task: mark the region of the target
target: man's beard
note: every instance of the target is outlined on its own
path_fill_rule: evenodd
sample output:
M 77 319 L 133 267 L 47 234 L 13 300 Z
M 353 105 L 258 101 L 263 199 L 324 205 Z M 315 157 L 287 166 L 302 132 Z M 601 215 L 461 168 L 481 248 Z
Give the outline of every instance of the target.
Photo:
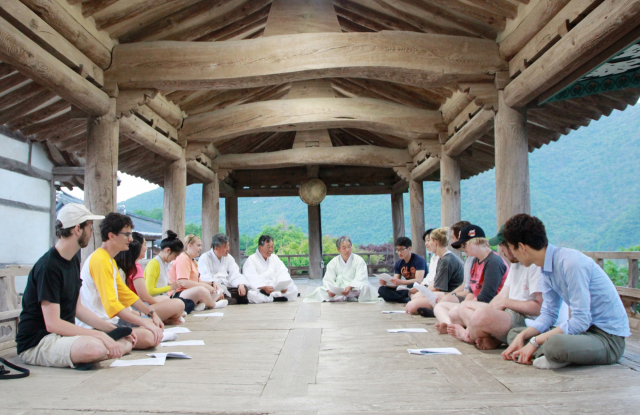
M 84 248 L 89 245 L 88 244 L 90 240 L 90 238 L 89 233 L 88 235 L 84 229 L 83 229 L 82 233 L 79 238 L 78 241 L 80 248 Z

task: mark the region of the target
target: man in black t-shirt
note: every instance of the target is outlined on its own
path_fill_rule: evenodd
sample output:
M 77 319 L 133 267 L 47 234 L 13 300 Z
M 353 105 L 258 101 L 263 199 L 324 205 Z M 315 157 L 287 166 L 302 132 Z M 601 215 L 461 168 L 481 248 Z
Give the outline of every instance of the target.
M 84 307 L 78 299 L 81 285 L 80 272 L 80 262 L 76 254 L 79 250 L 87 245 L 93 233 L 93 220 L 103 220 L 104 216 L 94 215 L 82 204 L 67 204 L 59 211 L 56 223 L 56 234 L 59 238 L 55 246 L 46 253 L 37 261 L 29 275 L 22 302 L 22 307 L 16 340 L 18 353 L 24 362 L 31 365 L 58 367 L 76 367 L 111 358 L 118 358 L 129 352 L 135 339 L 131 337 L 115 341 L 104 332 L 113 331 L 116 327 L 104 321 Z M 99 330 L 91 330 L 75 326 L 75 317 Z
M 399 237 L 394 245 L 400 259 L 394 264 L 394 277 L 390 282 L 397 287 L 389 287 L 384 280 L 380 280 L 380 286 L 378 292 L 380 297 L 389 302 L 407 303 L 410 301 L 408 289 L 398 289 L 399 286 L 411 286 L 415 282 L 420 283 L 423 279 L 426 272 L 428 271 L 425 259 L 412 252 L 412 241 L 406 237 Z

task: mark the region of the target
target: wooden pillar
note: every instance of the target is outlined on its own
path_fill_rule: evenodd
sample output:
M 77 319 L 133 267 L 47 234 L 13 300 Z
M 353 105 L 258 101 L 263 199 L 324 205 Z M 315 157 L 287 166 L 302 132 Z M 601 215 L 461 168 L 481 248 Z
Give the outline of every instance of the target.
M 118 158 L 119 146 L 119 124 L 116 118 L 116 98 L 110 98 L 110 109 L 108 113 L 100 117 L 89 117 L 87 123 L 87 146 L 85 160 L 84 193 L 84 203 L 91 212 L 98 215 L 104 215 L 116 211 Z M 86 248 L 81 252 L 84 261 L 94 250 L 102 244 L 99 228 L 95 223 L 93 236 Z
M 443 151 L 440 163 L 441 199 L 441 227 L 450 227 L 461 220 L 460 168 L 459 158 L 447 156 Z
M 506 106 L 504 98 L 504 91 L 499 91 L 499 108 L 495 120 L 495 161 L 497 213 L 497 229 L 512 216 L 519 213 L 530 213 L 530 198 L 529 177 L 527 123 L 526 110 L 517 110 Z
M 426 248 L 422 236 L 425 230 L 424 211 L 424 203 L 423 182 L 411 180 L 409 189 L 410 195 L 411 229 L 411 236 L 413 247 L 413 252 L 425 258 L 426 258 Z
M 320 205 L 312 206 L 308 204 L 309 251 L 309 278 L 314 279 L 320 279 L 323 277 L 322 254 L 322 241 L 321 218 L 321 209 Z
M 166 168 L 164 182 L 163 226 L 163 233 L 169 230 L 174 231 L 182 240 L 185 236 L 185 216 L 186 198 L 187 176 L 187 169 L 184 148 L 181 158 L 168 164 Z
M 230 249 L 230 253 L 239 264 L 241 263 L 240 256 L 239 228 L 238 219 L 238 198 L 234 196 L 225 196 L 225 203 L 226 227 L 226 234 L 229 239 Z M 252 252 L 245 254 L 252 254 Z
M 202 203 L 202 234 L 203 252 L 208 251 L 211 247 L 212 237 L 219 232 L 219 184 L 216 173 L 216 180 L 203 184 Z
M 392 193 L 391 196 L 392 223 L 393 229 L 393 244 L 394 244 L 398 237 L 405 236 L 404 204 L 403 201 L 403 193 Z M 397 261 L 399 258 L 394 248 L 394 261 Z

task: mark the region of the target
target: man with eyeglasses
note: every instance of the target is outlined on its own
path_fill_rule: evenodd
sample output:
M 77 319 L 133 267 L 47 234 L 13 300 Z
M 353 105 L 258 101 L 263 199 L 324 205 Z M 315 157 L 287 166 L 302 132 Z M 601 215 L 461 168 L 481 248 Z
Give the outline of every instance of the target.
M 118 267 L 114 259 L 119 252 L 128 250 L 132 237 L 133 224 L 130 217 L 119 213 L 111 212 L 103 219 L 100 225 L 102 244 L 97 250 L 88 257 L 81 271 L 82 286 L 80 293 L 82 304 L 100 318 L 117 327 L 127 327 L 132 328 L 133 348 L 138 349 L 146 349 L 157 346 L 162 340 L 164 327 L 162 321 L 151 307 L 146 304 L 134 293 L 126 285 L 119 276 Z M 78 325 L 88 328 L 93 328 L 88 324 L 78 321 Z M 132 306 L 140 312 L 133 312 L 128 308 Z
M 395 249 L 400 259 L 394 264 L 394 277 L 391 281 L 393 287 L 388 286 L 384 280 L 380 280 L 380 285 L 378 293 L 386 302 L 408 303 L 410 300 L 408 288 L 412 287 L 415 282 L 420 283 L 423 279 L 425 274 L 428 270 L 425 259 L 418 255 L 412 252 L 412 241 L 406 237 L 400 237 L 396 240 Z

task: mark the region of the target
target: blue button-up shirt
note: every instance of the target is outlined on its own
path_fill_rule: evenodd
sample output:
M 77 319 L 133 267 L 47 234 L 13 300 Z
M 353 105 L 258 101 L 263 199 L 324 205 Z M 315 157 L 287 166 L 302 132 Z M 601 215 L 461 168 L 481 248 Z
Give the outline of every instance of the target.
M 605 272 L 590 258 L 578 251 L 566 248 L 558 248 L 548 243 L 540 286 L 543 297 L 543 302 L 540 316 L 530 325 L 535 328 L 541 333 L 548 331 L 557 319 L 562 301 L 569 305 L 571 312 L 571 318 L 559 326 L 565 334 L 575 335 L 584 333 L 593 325 L 610 334 L 625 337 L 630 336 L 629 322 L 625 309 L 614 285 Z

